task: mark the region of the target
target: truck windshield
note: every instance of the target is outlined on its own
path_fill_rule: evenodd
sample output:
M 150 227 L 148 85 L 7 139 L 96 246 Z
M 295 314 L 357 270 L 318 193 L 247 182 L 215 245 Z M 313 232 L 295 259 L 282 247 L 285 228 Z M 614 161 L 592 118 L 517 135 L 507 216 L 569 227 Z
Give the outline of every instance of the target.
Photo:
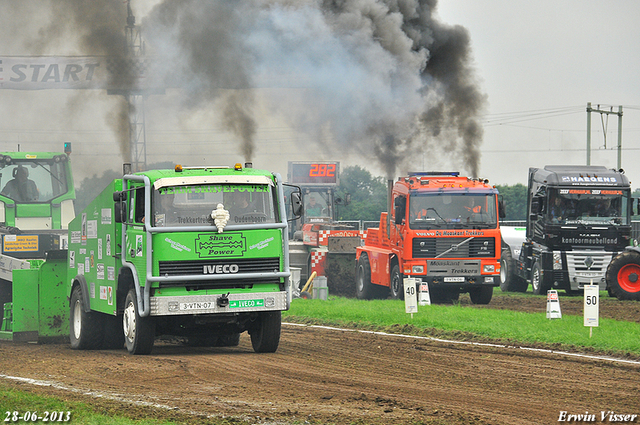
M 51 159 L 34 159 L 32 160 L 14 160 L 10 165 L 0 165 L 0 187 L 2 187 L 0 194 L 20 203 L 44 203 L 68 192 L 67 181 L 67 161 L 55 161 Z
M 214 223 L 211 217 L 212 212 L 219 204 L 230 213 L 227 225 L 239 224 L 274 223 L 278 220 L 275 205 L 275 195 L 270 185 L 262 185 L 206 184 L 208 185 L 195 185 L 162 187 L 153 191 L 152 198 L 154 221 L 154 226 L 158 227 L 171 226 L 200 226 Z
M 577 188 L 575 189 L 553 189 L 549 191 L 549 206 L 547 210 L 547 216 L 553 223 L 568 224 L 625 225 L 629 224 L 628 211 L 628 205 L 629 191 L 614 189 L 587 189 Z
M 410 195 L 409 216 L 409 224 L 411 228 L 417 229 L 440 228 L 497 228 L 497 220 L 495 194 L 491 193 L 475 194 L 425 193 L 414 193 Z

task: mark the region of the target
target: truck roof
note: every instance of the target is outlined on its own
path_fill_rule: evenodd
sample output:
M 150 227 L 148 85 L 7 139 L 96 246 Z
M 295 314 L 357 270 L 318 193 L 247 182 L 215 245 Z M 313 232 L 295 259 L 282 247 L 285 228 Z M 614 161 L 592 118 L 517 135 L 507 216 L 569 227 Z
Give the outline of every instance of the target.
M 57 156 L 63 155 L 66 156 L 66 154 L 59 152 L 18 152 L 14 151 L 12 152 L 0 152 L 0 156 L 5 157 L 9 157 L 13 159 L 20 160 L 27 159 L 31 160 L 36 159 L 51 159 Z
M 273 175 L 270 171 L 259 169 L 251 168 L 219 166 L 185 167 L 178 166 L 174 169 L 151 170 L 134 173 L 136 175 L 146 175 L 156 187 L 161 187 L 167 185 L 184 185 L 214 183 L 255 184 L 273 184 Z
M 566 186 L 616 186 L 629 187 L 629 181 L 622 170 L 609 169 L 603 166 L 556 165 L 547 165 L 542 169 L 533 167 L 529 169 L 530 176 L 533 175 L 534 181 L 543 182 L 549 185 Z
M 494 187 L 488 183 L 487 179 L 479 179 L 467 177 L 462 177 L 456 172 L 419 172 L 414 173 L 410 173 L 408 177 L 402 177 L 398 179 L 398 183 L 405 186 L 410 190 L 426 190 L 441 191 L 445 190 L 449 191 L 457 189 L 461 191 L 476 190 L 486 190 L 497 191 Z

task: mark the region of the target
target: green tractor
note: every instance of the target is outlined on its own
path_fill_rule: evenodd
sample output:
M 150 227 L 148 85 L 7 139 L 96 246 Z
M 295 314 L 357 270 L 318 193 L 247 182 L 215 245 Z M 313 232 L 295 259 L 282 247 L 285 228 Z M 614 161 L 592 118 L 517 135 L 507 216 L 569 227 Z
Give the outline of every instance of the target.
M 64 339 L 68 334 L 68 302 L 66 298 L 66 267 L 68 239 L 68 225 L 75 217 L 74 203 L 75 195 L 70 159 L 70 144 L 65 144 L 65 153 L 55 152 L 0 152 L 0 308 L 2 312 L 2 324 L 0 328 L 0 339 L 19 341 L 40 341 L 50 339 Z

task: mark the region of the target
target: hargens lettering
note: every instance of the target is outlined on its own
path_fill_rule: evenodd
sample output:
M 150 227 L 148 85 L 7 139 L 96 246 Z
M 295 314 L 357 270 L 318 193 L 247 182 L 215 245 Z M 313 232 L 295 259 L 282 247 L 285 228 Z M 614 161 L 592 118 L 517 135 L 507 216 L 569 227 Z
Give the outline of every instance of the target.
M 195 249 L 200 258 L 219 257 L 235 257 L 242 256 L 246 251 L 246 242 L 244 237 L 240 234 L 223 233 L 223 234 L 214 233 L 212 234 L 199 234 L 195 242 Z

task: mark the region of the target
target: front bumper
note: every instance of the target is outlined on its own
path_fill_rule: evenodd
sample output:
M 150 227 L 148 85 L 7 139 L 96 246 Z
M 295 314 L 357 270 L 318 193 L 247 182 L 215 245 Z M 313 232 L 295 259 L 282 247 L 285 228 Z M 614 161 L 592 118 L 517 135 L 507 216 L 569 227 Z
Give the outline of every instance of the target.
M 278 311 L 287 310 L 287 295 L 285 291 L 279 292 L 249 293 L 223 295 L 219 294 L 211 295 L 199 295 L 155 297 L 150 297 L 150 316 L 185 315 L 244 313 L 268 311 Z

